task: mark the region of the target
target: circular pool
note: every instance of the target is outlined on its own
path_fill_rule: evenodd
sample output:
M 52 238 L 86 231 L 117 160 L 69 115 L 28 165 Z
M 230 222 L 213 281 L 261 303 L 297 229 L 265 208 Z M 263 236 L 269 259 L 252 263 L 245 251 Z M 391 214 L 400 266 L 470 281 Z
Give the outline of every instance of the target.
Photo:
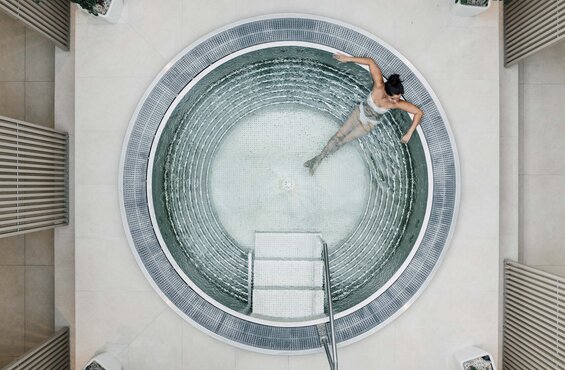
M 325 314 L 294 319 L 253 315 L 252 302 L 254 237 L 256 232 L 317 232 L 329 243 L 330 273 L 338 342 L 350 342 L 374 331 L 403 311 L 422 289 L 437 266 L 447 244 L 457 209 L 457 166 L 455 149 L 440 105 L 418 73 L 386 45 L 361 31 L 332 21 L 299 16 L 279 16 L 246 21 L 219 31 L 183 51 L 153 83 L 134 115 L 124 145 L 121 184 L 123 218 L 134 254 L 153 286 L 179 314 L 206 331 L 239 346 L 267 352 L 305 352 L 320 348 L 316 326 L 328 321 Z M 399 140 L 412 118 L 403 111 L 391 110 L 370 134 L 348 145 L 324 161 L 313 177 L 301 163 L 317 154 L 357 104 L 367 96 L 372 84 L 368 71 L 353 63 L 340 64 L 331 57 L 335 51 L 372 56 L 382 67 L 384 74 L 401 73 L 406 89 L 405 98 L 421 107 L 425 114 L 422 124 L 407 146 Z

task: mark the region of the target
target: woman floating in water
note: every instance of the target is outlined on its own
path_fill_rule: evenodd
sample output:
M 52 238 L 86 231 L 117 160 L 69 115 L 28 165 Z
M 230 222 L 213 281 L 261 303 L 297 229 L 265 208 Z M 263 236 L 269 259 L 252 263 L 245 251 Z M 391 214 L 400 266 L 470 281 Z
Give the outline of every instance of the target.
M 424 113 L 415 105 L 400 99 L 404 92 L 404 88 L 398 74 L 393 74 L 384 82 L 381 70 L 377 64 L 373 59 L 364 57 L 352 57 L 336 53 L 333 57 L 340 62 L 353 62 L 369 66 L 371 76 L 374 84 L 372 89 L 365 102 L 361 102 L 353 111 L 347 120 L 326 145 L 318 155 L 304 163 L 304 166 L 309 168 L 310 174 L 313 175 L 321 162 L 325 158 L 336 151 L 345 144 L 362 136 L 368 133 L 378 124 L 386 112 L 391 109 L 400 109 L 405 111 L 414 115 L 412 125 L 404 135 L 401 140 L 402 143 L 407 143 L 418 125 Z

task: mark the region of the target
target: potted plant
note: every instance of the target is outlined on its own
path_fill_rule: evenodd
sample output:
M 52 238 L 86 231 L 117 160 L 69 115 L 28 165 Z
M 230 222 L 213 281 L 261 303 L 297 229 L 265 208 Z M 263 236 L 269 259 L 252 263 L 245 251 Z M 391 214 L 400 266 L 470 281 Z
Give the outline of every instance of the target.
M 95 16 L 98 16 L 102 18 L 111 23 L 116 23 L 119 21 L 123 7 L 123 0 L 70 0 L 77 4 L 85 11 Z
M 108 352 L 100 352 L 91 359 L 89 361 L 84 368 L 84 370 L 121 370 L 122 366 L 118 360 L 114 356 Z
M 461 349 L 455 352 L 453 356 L 457 365 L 457 370 L 496 370 L 496 367 L 491 355 L 487 352 L 477 347 L 469 347 Z
M 451 9 L 452 13 L 457 15 L 464 16 L 473 16 L 481 13 L 485 11 L 489 8 L 492 1 L 488 0 L 450 0 L 451 4 Z

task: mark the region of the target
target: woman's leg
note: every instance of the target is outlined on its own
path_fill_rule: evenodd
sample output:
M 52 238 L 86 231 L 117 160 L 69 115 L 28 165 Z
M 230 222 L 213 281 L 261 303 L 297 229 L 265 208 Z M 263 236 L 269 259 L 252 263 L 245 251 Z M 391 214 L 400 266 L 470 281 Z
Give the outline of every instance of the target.
M 373 129 L 374 125 L 370 123 L 368 124 L 360 124 L 357 126 L 346 135 L 341 141 L 341 145 L 343 145 L 349 142 L 359 138 L 365 135 L 371 131 Z
M 359 107 L 356 107 L 346 121 L 328 142 L 319 155 L 316 156 L 304 163 L 304 166 L 309 168 L 310 175 L 314 175 L 315 171 L 323 159 L 336 151 L 344 144 L 354 139 L 350 139 L 345 141 L 352 133 L 357 131 L 362 125 L 359 119 Z
M 352 112 L 348 118 L 340 128 L 336 134 L 342 137 L 344 137 L 353 130 L 353 129 L 361 124 L 359 106 L 357 106 Z

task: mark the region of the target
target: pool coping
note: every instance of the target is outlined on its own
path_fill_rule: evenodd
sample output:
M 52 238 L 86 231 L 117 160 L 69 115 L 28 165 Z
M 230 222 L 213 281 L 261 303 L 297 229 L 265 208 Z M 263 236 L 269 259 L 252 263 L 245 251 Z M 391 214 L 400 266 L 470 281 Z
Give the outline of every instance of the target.
M 160 285 L 164 285 L 161 276 L 149 270 L 146 264 L 151 262 L 151 258 L 140 252 L 134 240 L 134 234 L 140 229 L 129 224 L 128 217 L 140 210 L 135 207 L 128 209 L 124 189 L 132 190 L 124 186 L 124 181 L 131 173 L 126 167 L 128 156 L 129 144 L 141 111 L 148 104 L 147 99 L 155 92 L 161 88 L 161 93 L 174 100 L 176 96 L 164 80 L 171 69 L 188 54 L 196 48 L 211 42 L 211 38 L 244 26 L 248 26 L 252 24 L 260 26 L 266 23 L 280 23 L 285 24 L 303 21 L 309 21 L 320 27 L 328 27 L 335 26 L 335 32 L 351 32 L 364 42 L 374 43 L 378 46 L 382 47 L 396 59 L 390 62 L 400 62 L 422 85 L 431 100 L 424 102 L 423 106 L 433 103 L 428 109 L 435 108 L 447 134 L 448 148 L 440 150 L 441 154 L 447 154 L 453 165 L 454 179 L 451 184 L 450 195 L 453 199 L 452 207 L 446 211 L 451 214 L 449 225 L 443 224 L 443 231 L 443 244 L 435 250 L 433 261 L 425 261 L 419 268 L 424 269 L 428 272 L 420 275 L 419 284 L 416 290 L 406 296 L 406 287 L 399 289 L 395 289 L 396 296 L 388 298 L 393 301 L 402 296 L 400 308 L 389 312 L 381 312 L 371 307 L 367 310 L 358 310 L 337 320 L 338 334 L 338 340 L 341 345 L 352 343 L 365 337 L 385 326 L 407 309 L 411 304 L 423 291 L 430 281 L 443 258 L 452 235 L 458 211 L 460 192 L 460 174 L 458 156 L 452 134 L 445 114 L 436 96 L 429 85 L 422 76 L 407 60 L 388 44 L 368 32 L 346 23 L 323 17 L 301 14 L 273 14 L 273 15 L 250 18 L 228 25 L 201 38 L 186 48 L 173 59 L 154 80 L 141 99 L 131 120 L 124 141 L 120 163 L 119 185 L 120 207 L 124 227 L 129 244 L 139 265 L 153 287 L 167 303 L 172 308 L 186 320 L 208 333 L 226 342 L 243 348 L 265 353 L 286 354 L 301 354 L 322 351 L 318 343 L 313 348 L 311 339 L 309 343 L 310 347 L 302 349 L 289 349 L 288 341 L 295 338 L 296 333 L 287 332 L 293 329 L 303 329 L 307 326 L 288 328 L 280 328 L 285 330 L 283 341 L 286 345 L 273 346 L 271 342 L 276 342 L 277 338 L 266 337 L 262 329 L 270 326 L 263 323 L 255 323 L 258 327 L 248 327 L 246 323 L 233 322 L 233 316 L 223 311 L 213 314 L 215 322 L 223 323 L 227 320 L 231 320 L 231 324 L 236 327 L 237 335 L 229 333 L 225 336 L 219 326 L 211 326 L 206 320 L 211 317 L 204 318 L 188 315 L 195 306 L 188 306 L 182 305 L 183 309 L 179 308 L 180 294 L 183 287 L 178 287 L 176 291 L 163 292 Z M 356 312 L 364 317 L 368 315 L 374 316 L 376 324 L 369 328 L 365 326 L 359 330 L 359 322 L 355 325 L 350 323 Z M 267 341 L 261 346 L 252 345 L 255 341 L 240 337 L 246 333 L 252 336 L 260 336 Z M 134 202 L 137 207 L 148 207 L 147 203 L 138 203 Z M 237 326 L 242 324 L 246 326 L 245 330 L 238 330 Z M 314 328 L 310 325 L 308 335 L 312 335 Z M 150 238 L 152 235 L 142 235 L 141 238 Z M 407 94 L 412 87 L 407 85 Z M 135 235 L 136 240 L 140 240 L 140 235 Z M 347 51 L 339 48 L 330 46 L 337 50 Z M 427 131 L 422 129 L 424 137 Z M 347 41 L 340 39 L 347 46 Z M 202 306 L 203 302 L 194 304 Z M 439 169 L 437 164 L 433 170 Z M 265 43 L 258 40 L 257 44 Z M 227 315 L 221 318 L 216 316 Z M 199 75 L 200 71 L 192 79 Z

